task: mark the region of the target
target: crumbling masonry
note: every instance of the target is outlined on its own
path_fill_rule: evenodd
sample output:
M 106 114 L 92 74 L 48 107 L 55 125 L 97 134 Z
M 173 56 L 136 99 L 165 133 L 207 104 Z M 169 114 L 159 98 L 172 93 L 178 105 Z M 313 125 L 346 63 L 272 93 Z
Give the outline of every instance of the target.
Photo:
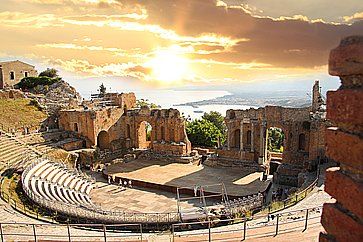
M 90 102 L 84 103 L 82 108 L 60 111 L 59 123 L 60 129 L 73 131 L 86 138 L 86 147 L 98 147 L 101 149 L 113 150 L 127 148 L 137 148 L 142 149 L 149 148 L 156 152 L 160 153 L 178 155 L 188 155 L 191 151 L 191 145 L 187 137 L 185 129 L 185 121 L 177 109 L 152 109 L 145 107 L 139 109 L 135 109 L 136 103 L 136 98 L 134 93 L 109 93 L 100 99 Z M 150 125 L 150 131 L 149 138 L 147 134 L 146 125 Z
M 272 127 L 281 128 L 285 135 L 284 144 L 283 143 L 284 151 L 282 157 L 283 162 L 299 166 L 303 166 L 303 161 L 316 159 L 324 156 L 324 137 L 321 132 L 325 129 L 323 101 L 319 91 L 319 83 L 317 80 L 313 88 L 313 99 L 311 107 L 303 108 L 287 108 L 279 106 L 267 106 L 263 108 L 243 110 L 228 110 L 225 119 L 228 130 L 227 147 L 227 151 L 224 151 L 223 155 L 233 157 L 241 160 L 257 162 L 262 165 L 267 159 L 267 145 L 266 141 L 267 137 L 267 130 Z
M 335 76 L 339 76 L 341 80 L 340 90 L 328 92 L 327 99 L 327 118 L 333 122 L 335 127 L 329 128 L 326 132 L 327 153 L 328 157 L 340 163 L 340 166 L 328 169 L 326 174 L 325 191 L 337 200 L 336 203 L 324 204 L 321 222 L 324 227 L 326 232 L 320 234 L 320 241 L 363 241 L 363 208 L 362 204 L 363 192 L 363 111 L 362 107 L 363 101 L 363 36 L 354 36 L 343 39 L 338 47 L 331 51 L 329 61 L 329 73 Z

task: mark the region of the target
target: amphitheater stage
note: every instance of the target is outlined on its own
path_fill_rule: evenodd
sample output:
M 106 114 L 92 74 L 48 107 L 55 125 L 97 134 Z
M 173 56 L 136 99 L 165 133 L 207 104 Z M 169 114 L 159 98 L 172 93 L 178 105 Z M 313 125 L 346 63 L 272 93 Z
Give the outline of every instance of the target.
M 199 166 L 192 164 L 176 163 L 159 160 L 147 160 L 139 159 L 126 163 L 119 163 L 108 166 L 104 173 L 105 176 L 110 176 L 115 178 L 117 184 L 120 179 L 125 180 L 131 180 L 133 186 L 155 189 L 175 193 L 178 187 L 189 187 L 180 191 L 181 193 L 193 195 L 194 191 L 193 186 L 197 185 L 202 186 L 224 183 L 229 198 L 235 198 L 255 194 L 259 192 L 265 192 L 270 185 L 270 181 L 261 181 L 262 172 L 253 172 L 243 171 L 243 168 L 231 168 L 219 167 Z M 204 192 L 206 195 L 213 194 L 221 194 L 221 186 L 212 186 L 210 187 L 205 187 Z

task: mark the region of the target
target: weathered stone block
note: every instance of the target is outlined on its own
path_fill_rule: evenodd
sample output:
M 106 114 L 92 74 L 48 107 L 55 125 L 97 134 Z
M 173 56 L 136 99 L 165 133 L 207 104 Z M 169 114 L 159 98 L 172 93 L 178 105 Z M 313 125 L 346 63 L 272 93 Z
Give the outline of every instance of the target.
M 352 217 L 347 211 L 343 211 L 343 208 L 336 204 L 326 203 L 323 207 L 323 212 L 321 222 L 325 229 L 327 233 L 335 237 L 337 241 L 359 242 L 363 241 L 363 224 Z
M 362 157 L 363 151 L 363 139 L 357 135 L 353 135 L 345 132 L 343 132 L 336 128 L 330 128 L 326 130 L 327 154 L 327 156 L 336 161 L 340 162 L 357 169 L 363 170 L 363 161 Z
M 339 76 L 354 75 L 363 74 L 363 36 L 351 36 L 343 39 L 338 47 L 334 49 L 330 52 L 329 63 L 329 75 Z
M 332 236 L 322 232 L 319 234 L 319 242 L 336 242 L 336 239 Z
M 335 198 L 346 208 L 362 219 L 363 219 L 363 206 L 357 205 L 355 198 L 363 198 L 363 183 L 360 182 L 353 179 L 347 175 L 343 174 L 337 166 L 333 168 L 329 168 L 326 173 L 325 191 Z
M 363 89 L 343 89 L 345 90 L 331 91 L 327 92 L 327 118 L 336 123 L 340 126 L 348 129 L 353 132 L 356 132 L 362 129 L 363 123 L 363 110 L 362 106 L 363 100 Z

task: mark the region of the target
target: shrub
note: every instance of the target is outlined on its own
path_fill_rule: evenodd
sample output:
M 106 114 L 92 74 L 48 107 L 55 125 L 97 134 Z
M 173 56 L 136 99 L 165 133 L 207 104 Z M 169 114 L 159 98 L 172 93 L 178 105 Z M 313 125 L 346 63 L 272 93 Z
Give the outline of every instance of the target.
M 54 78 L 58 77 L 57 70 L 53 68 L 47 68 L 47 69 L 43 71 L 38 75 L 41 76 L 45 76 L 47 77 Z
M 17 85 L 18 88 L 27 89 L 31 89 L 39 85 L 46 86 L 46 85 L 49 86 L 61 80 L 61 78 L 57 77 L 56 78 L 52 78 L 45 76 L 41 76 L 37 77 L 26 77 L 22 79 L 21 80 Z

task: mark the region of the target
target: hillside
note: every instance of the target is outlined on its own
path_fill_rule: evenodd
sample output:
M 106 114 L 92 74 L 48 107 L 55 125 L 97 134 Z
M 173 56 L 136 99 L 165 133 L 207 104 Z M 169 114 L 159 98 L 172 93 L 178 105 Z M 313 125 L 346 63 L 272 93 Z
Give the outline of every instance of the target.
M 46 113 L 42 112 L 35 106 L 31 105 L 31 99 L 0 99 L 0 128 L 6 131 L 10 131 L 13 129 L 19 129 L 25 126 L 28 127 L 39 127 L 40 125 L 47 117 Z

